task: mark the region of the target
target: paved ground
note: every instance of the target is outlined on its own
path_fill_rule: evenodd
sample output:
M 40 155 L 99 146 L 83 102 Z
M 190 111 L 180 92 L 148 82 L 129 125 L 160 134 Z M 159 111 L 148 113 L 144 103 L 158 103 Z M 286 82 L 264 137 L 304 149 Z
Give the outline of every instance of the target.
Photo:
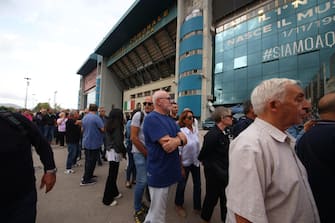
M 74 174 L 68 175 L 64 174 L 67 151 L 66 147 L 53 146 L 54 153 L 57 167 L 58 167 L 57 180 L 55 187 L 52 191 L 46 194 L 42 190 L 38 190 L 37 217 L 37 223 L 133 223 L 133 189 L 129 189 L 125 187 L 125 171 L 126 161 L 122 161 L 120 167 L 118 181 L 118 187 L 123 196 L 119 201 L 118 205 L 114 207 L 105 206 L 102 202 L 103 193 L 108 171 L 108 163 L 106 162 L 101 166 L 96 167 L 95 173 L 98 177 L 98 181 L 96 185 L 81 187 L 79 186 L 80 180 L 83 174 L 83 167 L 77 167 Z M 177 215 L 174 209 L 174 190 L 170 195 L 170 199 L 168 203 L 167 218 L 167 223 L 194 223 L 201 222 L 200 217 L 192 212 L 192 182 L 190 176 L 185 195 L 185 207 L 188 214 L 186 218 L 182 218 Z M 35 153 L 34 157 L 36 169 L 37 185 L 38 187 L 43 173 L 38 156 Z M 211 223 L 221 223 L 219 215 L 219 203 L 214 212 Z M 202 175 L 202 198 L 204 197 L 205 191 L 204 178 Z M 204 131 L 199 134 L 203 135 Z

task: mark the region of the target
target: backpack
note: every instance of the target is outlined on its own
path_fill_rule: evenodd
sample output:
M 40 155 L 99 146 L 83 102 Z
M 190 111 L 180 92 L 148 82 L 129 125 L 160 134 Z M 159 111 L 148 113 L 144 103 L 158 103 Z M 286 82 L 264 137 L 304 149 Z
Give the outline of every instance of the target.
M 142 125 L 144 118 L 144 112 L 143 111 L 139 111 L 141 112 L 140 123 L 140 127 Z
M 132 150 L 132 141 L 130 139 L 130 133 L 129 131 L 129 135 L 128 135 L 126 131 L 126 145 L 127 152 L 131 152 Z M 137 112 L 141 112 L 140 121 L 140 126 L 142 125 L 144 118 L 144 113 L 143 111 L 139 111 Z M 127 135 L 129 136 L 128 138 Z
M 0 118 L 4 120 L 10 125 L 19 131 L 23 136 L 28 136 L 28 132 L 23 126 L 21 122 L 14 116 L 12 112 L 4 110 L 0 110 Z

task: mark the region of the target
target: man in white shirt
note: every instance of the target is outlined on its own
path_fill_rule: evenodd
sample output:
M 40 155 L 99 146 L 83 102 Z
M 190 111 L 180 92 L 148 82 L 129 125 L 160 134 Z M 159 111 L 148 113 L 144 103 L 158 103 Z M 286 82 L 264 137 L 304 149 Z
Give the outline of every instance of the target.
M 134 217 L 135 222 L 143 222 L 148 208 L 143 205 L 142 198 L 144 193 L 147 186 L 146 158 L 147 154 L 147 149 L 145 143 L 144 135 L 143 130 L 143 123 L 146 115 L 153 111 L 153 106 L 152 97 L 148 95 L 143 103 L 144 110 L 134 114 L 132 118 L 131 125 L 131 132 L 130 136 L 132 143 L 132 151 L 136 168 L 136 183 L 134 191 L 134 206 L 135 212 Z
M 305 169 L 299 160 L 294 151 L 295 140 L 285 132 L 287 128 L 302 121 L 303 112 L 302 107 L 306 100 L 303 91 L 296 81 L 282 78 L 273 78 L 262 82 L 252 91 L 251 100 L 255 112 L 258 116 L 253 123 L 236 138 L 230 145 L 229 158 L 229 183 L 226 190 L 228 211 L 226 221 L 226 223 L 235 222 L 239 223 L 244 222 L 270 223 L 294 222 L 309 223 L 320 222 L 314 199 L 308 182 Z

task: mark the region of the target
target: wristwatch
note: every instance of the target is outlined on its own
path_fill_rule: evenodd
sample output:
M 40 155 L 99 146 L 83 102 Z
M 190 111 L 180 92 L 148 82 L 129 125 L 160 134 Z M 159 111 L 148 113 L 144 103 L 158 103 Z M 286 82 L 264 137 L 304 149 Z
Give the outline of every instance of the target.
M 47 170 L 46 169 L 46 173 L 51 173 L 55 174 L 57 172 L 57 168 L 53 168 L 55 169 Z

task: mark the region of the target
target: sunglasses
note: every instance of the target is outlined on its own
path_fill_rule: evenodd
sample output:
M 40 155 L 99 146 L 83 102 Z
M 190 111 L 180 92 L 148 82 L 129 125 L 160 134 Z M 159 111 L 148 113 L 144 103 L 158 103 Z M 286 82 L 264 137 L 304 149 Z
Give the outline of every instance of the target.
M 149 105 L 150 106 L 154 104 L 151 102 L 143 102 L 143 104 L 144 106 Z
M 224 118 L 229 117 L 229 118 L 233 118 L 233 115 L 225 115 Z
M 186 119 L 191 120 L 195 117 L 192 116 L 187 116 Z

